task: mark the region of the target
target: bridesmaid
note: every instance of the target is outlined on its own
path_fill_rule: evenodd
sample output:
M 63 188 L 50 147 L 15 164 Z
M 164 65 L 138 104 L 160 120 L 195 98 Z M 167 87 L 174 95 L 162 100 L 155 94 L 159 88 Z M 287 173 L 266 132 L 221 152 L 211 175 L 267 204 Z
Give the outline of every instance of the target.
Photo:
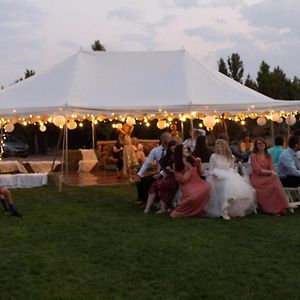
M 251 165 L 252 169 L 251 178 L 251 185 L 255 188 L 256 192 L 256 200 L 258 205 L 264 213 L 275 215 L 282 214 L 286 214 L 286 208 L 295 208 L 298 206 L 293 203 L 290 203 L 285 193 L 281 183 L 272 163 L 272 159 L 271 155 L 267 152 L 267 144 L 263 138 L 259 138 L 255 140 L 253 152 L 250 156 Z
M 173 211 L 171 214 L 172 217 L 202 216 L 206 215 L 205 208 L 209 200 L 210 196 L 210 185 L 204 180 L 199 177 L 203 175 L 203 172 L 200 159 L 194 159 L 190 154 L 190 150 L 182 144 L 175 146 L 174 157 L 174 175 L 180 186 L 180 190 L 182 194 L 180 203 Z

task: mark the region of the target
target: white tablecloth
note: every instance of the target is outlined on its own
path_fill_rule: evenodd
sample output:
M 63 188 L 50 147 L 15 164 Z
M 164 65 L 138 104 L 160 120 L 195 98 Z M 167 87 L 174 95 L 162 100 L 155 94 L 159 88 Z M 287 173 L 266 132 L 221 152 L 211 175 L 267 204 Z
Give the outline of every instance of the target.
M 49 173 L 51 170 L 51 166 L 52 168 L 53 161 L 25 161 L 22 163 L 28 163 L 32 169 L 35 173 Z M 54 169 L 59 165 L 62 163 L 59 161 L 55 161 L 54 165 Z
M 28 173 L 25 167 L 18 161 L 0 161 L 0 173 L 13 173 L 17 172 L 24 173 Z
M 79 167 L 78 171 L 88 172 L 90 171 L 97 165 L 98 161 L 97 157 L 95 153 L 94 149 L 80 149 L 82 156 L 83 159 L 79 161 Z
M 48 178 L 47 173 L 35 173 L 33 174 L 1 174 L 0 177 L 0 185 L 1 187 L 14 188 L 26 188 L 37 187 L 48 184 Z

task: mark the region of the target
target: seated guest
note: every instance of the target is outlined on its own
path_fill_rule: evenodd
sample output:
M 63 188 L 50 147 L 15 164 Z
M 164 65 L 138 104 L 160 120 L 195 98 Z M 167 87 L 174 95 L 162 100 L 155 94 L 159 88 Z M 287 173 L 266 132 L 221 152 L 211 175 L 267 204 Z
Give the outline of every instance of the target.
M 118 179 L 120 176 L 120 171 L 122 171 L 123 167 L 123 155 L 122 150 L 123 152 L 123 147 L 119 139 L 118 139 L 116 143 L 113 147 L 112 152 L 112 158 L 115 160 L 117 168 L 118 175 L 117 173 Z
M 243 139 L 243 140 L 240 144 L 240 149 L 241 153 L 244 153 L 251 152 L 253 148 L 253 143 L 251 142 L 249 134 L 246 134 Z
M 208 148 L 206 144 L 206 136 L 199 135 L 196 141 L 195 149 L 192 154 L 196 158 L 200 158 L 202 163 L 206 163 L 209 162 L 210 156 L 212 155 L 213 151 Z
M 168 145 L 166 155 L 161 158 L 159 162 L 163 170 L 163 177 L 153 182 L 149 191 L 147 203 L 145 208 L 144 213 L 149 213 L 150 209 L 156 198 L 156 196 L 159 196 L 160 202 L 160 209 L 155 213 L 164 213 L 172 207 L 172 203 L 175 195 L 178 188 L 178 184 L 174 177 L 173 168 L 173 154 L 176 144 L 176 140 L 171 140 Z
M 289 139 L 288 144 L 288 148 L 282 151 L 281 155 L 279 157 L 278 167 L 277 168 L 280 179 L 284 187 L 299 187 L 300 185 L 300 171 L 297 164 L 297 158 L 296 153 L 300 148 L 300 143 L 299 136 L 291 136 Z
M 289 202 L 278 176 L 272 163 L 272 159 L 270 155 L 267 150 L 267 145 L 264 139 L 258 137 L 254 144 L 253 152 L 250 157 L 251 165 L 252 169 L 251 178 L 251 185 L 255 188 L 256 192 L 256 200 L 258 205 L 264 213 L 271 214 L 286 214 L 286 208 L 295 208 L 298 206 Z
M 242 217 L 254 211 L 255 211 L 255 191 L 235 170 L 233 156 L 228 144 L 225 140 L 217 139 L 215 146 L 215 153 L 211 156 L 209 164 L 210 177 L 209 180 L 211 182 L 213 190 L 211 198 L 208 207 L 208 215 L 215 217 L 222 217 L 226 220 L 230 220 L 230 217 L 234 217 L 237 216 Z
M 132 138 L 132 146 L 135 152 L 136 157 L 138 162 L 138 164 L 142 165 L 146 159 L 146 157 L 144 151 L 143 145 L 140 143 L 136 137 Z
M 201 129 L 192 129 L 194 130 L 190 130 L 189 135 L 190 133 L 190 138 L 186 139 L 183 143 L 186 147 L 190 148 L 190 149 L 192 153 L 195 149 L 196 143 L 197 138 L 201 135 L 205 136 L 205 131 Z
M 160 137 L 161 145 L 158 146 L 152 149 L 147 158 L 138 172 L 135 179 L 136 184 L 138 192 L 138 201 L 142 204 L 147 202 L 148 194 L 150 188 L 153 182 L 158 179 L 162 176 L 160 172 L 162 168 L 159 163 L 161 157 L 165 155 L 167 148 L 168 144 L 172 139 L 172 135 L 168 132 L 163 132 Z M 157 165 L 157 173 L 146 176 L 143 176 L 146 171 L 151 167 L 153 161 L 156 161 Z
M 4 208 L 5 213 L 9 213 L 12 215 L 10 216 L 18 217 L 22 218 L 24 216 L 17 212 L 17 211 L 14 206 L 11 192 L 7 189 L 3 187 L 0 187 L 0 200 Z
M 274 164 L 278 164 L 279 160 L 279 157 L 283 150 L 284 150 L 283 146 L 284 142 L 284 140 L 282 136 L 279 136 L 275 138 L 275 145 L 272 147 L 268 149 L 268 153 L 271 155 L 272 159 L 272 163 Z
M 174 173 L 175 177 L 179 184 L 181 193 L 181 200 L 178 206 L 172 211 L 171 216 L 174 217 L 203 216 L 207 214 L 205 208 L 209 200 L 210 196 L 210 186 L 205 180 L 201 179 L 202 174 L 203 176 L 201 162 L 199 158 L 195 159 L 191 156 L 189 151 L 187 147 L 182 144 L 175 146 L 174 157 Z

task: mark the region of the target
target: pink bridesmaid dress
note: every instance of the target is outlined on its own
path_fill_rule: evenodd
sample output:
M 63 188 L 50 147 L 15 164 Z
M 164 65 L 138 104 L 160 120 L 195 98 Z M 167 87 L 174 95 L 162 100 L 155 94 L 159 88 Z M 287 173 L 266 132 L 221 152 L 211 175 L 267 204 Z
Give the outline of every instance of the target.
M 180 190 L 182 194 L 180 204 L 172 211 L 171 216 L 174 217 L 205 216 L 206 214 L 205 208 L 209 200 L 210 196 L 210 185 L 205 180 L 201 179 L 197 172 L 197 167 L 192 167 L 191 170 L 190 176 L 186 181 L 184 178 L 184 172 L 174 172 L 176 180 L 177 180 L 180 186 Z
M 268 214 L 276 214 L 285 213 L 288 202 L 288 200 L 278 176 L 267 176 L 262 174 L 262 169 L 269 170 L 274 170 L 271 156 L 266 156 L 265 159 L 261 158 L 258 154 L 252 153 L 250 157 L 252 170 L 251 177 L 251 185 L 255 188 L 256 192 L 256 200 L 258 205 L 262 210 L 264 212 Z

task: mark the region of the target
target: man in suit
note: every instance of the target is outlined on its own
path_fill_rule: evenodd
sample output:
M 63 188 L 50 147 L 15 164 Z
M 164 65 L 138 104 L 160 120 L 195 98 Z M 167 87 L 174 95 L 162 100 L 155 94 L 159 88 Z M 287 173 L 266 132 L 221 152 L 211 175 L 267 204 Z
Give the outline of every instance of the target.
M 166 154 L 168 144 L 172 139 L 172 135 L 168 132 L 163 132 L 160 137 L 161 144 L 158 146 L 152 149 L 136 176 L 135 180 L 138 192 L 138 201 L 142 204 L 146 203 L 148 196 L 148 192 L 153 182 L 158 179 L 162 176 L 160 172 L 162 168 L 159 163 L 159 159 Z M 146 176 L 143 176 L 145 172 L 149 169 L 153 161 L 156 161 L 157 169 L 157 173 Z

